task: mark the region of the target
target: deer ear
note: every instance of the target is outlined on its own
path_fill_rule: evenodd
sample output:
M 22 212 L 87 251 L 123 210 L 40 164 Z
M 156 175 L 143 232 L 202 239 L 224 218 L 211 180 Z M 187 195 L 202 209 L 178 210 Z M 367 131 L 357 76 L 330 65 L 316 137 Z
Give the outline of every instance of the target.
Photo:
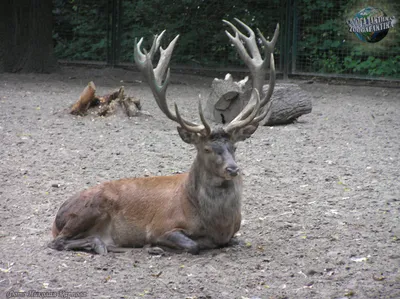
M 233 132 L 231 137 L 234 142 L 243 141 L 248 138 L 257 130 L 258 126 L 258 124 L 254 125 L 255 124 L 252 124 L 236 130 Z
M 181 127 L 177 127 L 178 132 L 180 136 L 183 141 L 189 144 L 197 144 L 199 141 L 200 136 L 196 133 L 192 132 L 190 132 Z

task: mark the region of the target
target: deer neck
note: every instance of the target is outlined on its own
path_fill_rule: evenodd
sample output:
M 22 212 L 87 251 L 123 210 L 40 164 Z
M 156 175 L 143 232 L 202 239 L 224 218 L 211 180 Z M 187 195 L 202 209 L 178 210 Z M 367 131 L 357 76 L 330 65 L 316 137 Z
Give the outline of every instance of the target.
M 230 180 L 227 180 L 209 171 L 199 157 L 196 158 L 190 170 L 186 184 L 186 190 L 192 203 L 198 207 L 206 206 L 225 205 L 233 204 L 233 206 L 240 206 L 242 190 L 242 179 L 240 175 Z

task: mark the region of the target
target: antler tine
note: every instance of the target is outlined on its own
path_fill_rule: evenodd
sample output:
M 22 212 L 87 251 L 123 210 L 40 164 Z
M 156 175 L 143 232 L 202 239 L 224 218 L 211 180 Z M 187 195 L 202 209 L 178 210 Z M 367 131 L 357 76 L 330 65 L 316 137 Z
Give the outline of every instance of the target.
M 149 52 L 151 60 L 153 60 L 155 54 L 157 50 L 160 46 L 161 41 L 163 36 L 166 31 L 167 30 L 163 30 L 158 36 L 157 33 L 154 37 L 153 42 L 151 48 Z
M 162 112 L 170 119 L 174 121 L 178 121 L 176 117 L 170 110 L 166 101 L 166 91 L 169 84 L 170 76 L 170 71 L 168 68 L 164 82 L 159 85 L 158 84 L 156 79 L 151 61 L 147 61 L 146 69 L 144 73 L 157 104 Z
M 255 123 L 254 120 L 259 112 L 260 108 L 260 97 L 259 93 L 257 89 L 253 88 L 252 92 L 251 97 L 255 99 L 255 103 L 254 103 L 250 106 L 251 112 L 245 119 L 239 120 L 235 122 L 231 122 L 226 126 L 224 127 L 224 131 L 228 133 L 230 133 L 234 131 L 239 128 L 246 126 L 251 123 Z
M 227 31 L 225 31 L 228 37 L 235 46 L 239 55 L 249 69 L 250 71 L 253 83 L 253 88 L 257 88 L 260 93 L 266 73 L 263 63 L 264 63 L 257 45 L 256 38 L 253 30 L 243 22 L 235 17 L 235 21 L 237 22 L 248 32 L 249 36 L 247 36 L 239 31 L 233 24 L 225 20 L 222 21 L 230 26 L 235 33 L 234 37 Z
M 262 121 L 263 119 L 267 119 L 269 118 L 271 113 L 272 113 L 271 107 L 273 102 L 274 102 L 274 99 L 270 100 L 272 101 L 269 101 L 265 108 L 264 108 L 262 113 L 257 116 L 253 119 L 252 123 L 258 123 Z
M 138 40 L 137 42 L 137 38 L 135 38 L 134 47 L 134 59 L 135 63 L 139 69 L 140 70 L 142 71 L 144 67 L 144 63 L 146 58 L 146 55 L 140 50 L 142 42 L 143 42 L 143 38 L 140 38 L 139 42 Z
M 246 45 L 248 48 L 253 59 L 262 60 L 262 58 L 258 48 L 257 43 L 256 36 L 253 30 L 247 25 L 243 22 L 237 18 L 233 18 L 243 27 L 244 27 L 249 34 L 248 38 L 247 36 L 242 34 L 242 35 L 246 41 Z
M 260 121 L 267 116 L 270 105 L 264 109 L 261 109 L 270 101 L 275 85 L 275 68 L 273 52 L 279 33 L 279 23 L 275 30 L 274 35 L 271 41 L 267 41 L 259 29 L 257 31 L 260 37 L 264 50 L 264 59 L 262 59 L 259 48 L 258 48 L 255 35 L 252 29 L 240 20 L 235 18 L 236 23 L 237 22 L 248 32 L 249 36 L 247 36 L 239 31 L 234 25 L 227 21 L 223 20 L 223 22 L 230 26 L 235 33 L 233 37 L 227 30 L 226 32 L 227 36 L 235 46 L 241 58 L 250 70 L 253 83 L 253 89 L 256 89 L 261 95 L 263 92 L 263 88 L 264 81 L 267 71 L 267 65 L 270 64 L 270 81 L 268 91 L 262 98 L 260 102 L 261 113 L 253 119 L 253 123 Z M 235 123 L 247 119 L 249 115 L 253 113 L 254 102 L 255 98 L 252 96 L 244 108 L 231 122 L 235 128 Z
M 204 128 L 206 135 L 210 135 L 211 133 L 211 128 L 206 119 L 204 116 L 202 106 L 200 98 L 199 101 L 198 107 L 199 111 L 200 119 L 204 127 Z
M 271 71 L 270 74 L 270 80 L 267 94 L 263 98 L 260 103 L 260 108 L 263 112 L 255 117 L 251 123 L 256 124 L 260 122 L 265 119 L 269 119 L 270 116 L 272 112 L 271 107 L 274 100 L 274 99 L 270 100 L 271 97 L 274 89 L 276 76 L 275 72 L 275 68 L 274 59 L 273 53 L 271 53 L 270 58 L 271 63 L 270 64 Z
M 196 133 L 200 134 L 204 136 L 208 136 L 211 132 L 211 129 L 204 117 L 202 110 L 201 102 L 199 100 L 199 112 L 201 120 L 204 126 L 198 125 L 193 126 L 186 123 L 185 122 L 180 115 L 178 107 L 176 103 L 174 103 L 175 111 L 178 122 L 184 129 L 190 132 Z
M 161 84 L 161 81 L 164 76 L 166 70 L 169 70 L 169 63 L 172 56 L 173 50 L 177 41 L 179 37 L 179 35 L 177 35 L 170 43 L 166 49 L 165 50 L 160 46 L 159 45 L 160 53 L 160 58 L 158 62 L 157 66 L 154 70 L 155 77 L 158 82 L 156 83 Z M 162 34 L 161 34 L 159 38 L 161 38 L 163 33 L 166 31 L 164 30 Z
M 273 53 L 275 46 L 276 43 L 279 35 L 280 29 L 279 23 L 278 23 L 274 32 L 274 33 L 273 37 L 271 41 L 267 41 L 266 39 L 259 29 L 257 27 L 257 32 L 264 46 L 265 57 L 268 57 L 270 53 Z
M 140 38 L 139 42 L 137 42 L 137 38 L 135 38 L 134 51 L 134 59 L 136 64 L 141 71 L 145 68 L 147 55 L 149 55 L 150 59 L 151 62 L 156 52 L 160 45 L 161 40 L 166 30 L 165 30 L 159 35 L 155 34 L 153 41 L 150 51 L 148 53 L 144 48 L 144 54 L 141 50 L 141 46 L 144 38 Z
M 249 37 L 244 34 L 235 26 L 229 21 L 223 20 L 224 23 L 230 26 L 233 31 L 235 32 L 235 36 L 232 36 L 229 31 L 225 31 L 228 37 L 235 46 L 237 47 L 240 57 L 251 70 L 252 71 L 255 66 L 252 60 L 262 60 L 256 42 L 255 35 L 252 29 L 240 20 L 235 17 L 235 20 L 244 27 L 249 34 Z M 248 54 L 248 50 L 249 51 L 251 55 Z M 244 46 L 243 41 L 245 44 Z
M 274 56 L 272 52 L 270 55 L 270 74 L 268 90 L 267 92 L 260 102 L 260 111 L 262 110 L 263 112 L 254 118 L 253 123 L 259 122 L 266 118 L 270 109 L 272 101 L 270 101 L 272 95 L 274 90 L 276 79 L 275 65 L 274 60 Z M 243 117 L 247 117 L 252 111 L 252 106 L 253 105 L 249 104 L 252 100 L 253 97 L 251 97 L 248 103 L 238 116 L 233 120 L 232 119 L 231 123 L 234 123 L 241 120 Z M 265 107 L 264 107 L 267 103 L 269 104 Z
M 148 53 L 144 50 L 145 54 L 140 50 L 143 39 L 142 37 L 138 43 L 136 38 L 135 40 L 134 53 L 134 57 L 136 64 L 146 78 L 157 104 L 163 113 L 170 119 L 180 124 L 181 126 L 189 131 L 206 135 L 210 134 L 211 130 L 204 117 L 202 110 L 200 110 L 200 117 L 203 125 L 199 125 L 190 121 L 183 119 L 180 115 L 176 103 L 175 106 L 175 114 L 170 110 L 166 101 L 166 91 L 169 85 L 170 75 L 169 63 L 171 58 L 174 47 L 179 37 L 179 34 L 172 40 L 166 49 L 163 49 L 160 45 L 161 40 L 165 31 L 165 29 L 159 36 L 155 35 L 150 52 Z M 152 59 L 155 53 L 160 48 L 160 58 L 156 68 L 153 69 Z
M 269 84 L 267 93 L 265 95 L 261 101 L 260 106 L 263 107 L 269 102 L 274 90 L 276 79 L 275 65 L 274 58 L 274 54 L 272 53 L 270 53 L 270 69 Z

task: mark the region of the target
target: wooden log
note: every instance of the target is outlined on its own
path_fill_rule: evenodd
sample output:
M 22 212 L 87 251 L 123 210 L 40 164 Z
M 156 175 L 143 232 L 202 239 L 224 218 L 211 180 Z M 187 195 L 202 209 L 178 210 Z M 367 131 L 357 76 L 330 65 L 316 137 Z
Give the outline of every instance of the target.
M 113 101 L 118 98 L 124 98 L 124 86 L 122 86 L 117 90 L 116 90 L 110 94 L 98 97 L 100 106 L 101 105 L 107 105 L 111 103 Z
M 125 112 L 125 113 L 128 117 L 132 117 L 136 116 L 140 114 L 141 108 L 140 100 L 135 98 L 127 97 L 125 98 L 120 100 L 120 104 L 121 104 Z
M 117 101 L 124 98 L 124 87 L 122 86 L 117 90 L 116 90 L 110 94 L 98 97 L 99 101 L 99 106 L 95 112 L 98 116 L 108 116 L 112 114 L 116 114 L 117 109 L 119 105 L 116 105 L 116 101 Z
M 221 124 L 227 123 L 234 119 L 248 102 L 251 94 L 251 84 L 247 81 L 234 82 L 231 77 L 226 76 L 225 80 L 214 79 L 209 97 L 208 97 L 204 113 L 207 118 Z M 310 113 L 312 109 L 312 103 L 310 98 L 305 91 L 296 84 L 281 83 L 276 85 L 272 96 L 273 102 L 270 109 L 270 112 L 262 123 L 269 126 L 287 124 L 292 122 L 302 115 Z M 263 94 L 265 94 L 269 85 L 263 85 Z
M 124 97 L 119 97 L 108 103 L 100 106 L 96 114 L 100 116 L 120 115 L 124 115 L 130 117 L 138 116 L 142 113 L 140 100 L 132 97 L 128 97 L 122 96 Z
M 312 112 L 312 102 L 310 97 L 299 85 L 295 84 L 282 83 L 275 86 L 273 95 L 272 96 L 273 102 L 271 106 L 271 112 L 265 119 L 262 123 L 262 125 L 272 126 L 275 125 L 281 125 L 291 123 L 296 120 L 301 116 Z M 265 93 L 268 89 L 268 85 L 264 85 L 263 89 Z
M 95 85 L 92 81 L 88 83 L 88 84 L 83 91 L 80 96 L 78 100 L 72 107 L 70 113 L 76 115 L 84 115 L 87 111 L 90 106 L 95 99 L 95 95 L 96 89 Z

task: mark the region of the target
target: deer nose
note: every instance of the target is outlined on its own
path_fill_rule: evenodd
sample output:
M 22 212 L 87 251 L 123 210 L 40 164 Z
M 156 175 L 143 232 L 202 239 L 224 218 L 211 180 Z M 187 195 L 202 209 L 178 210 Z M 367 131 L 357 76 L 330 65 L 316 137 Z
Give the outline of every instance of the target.
M 238 175 L 240 169 L 236 166 L 229 166 L 231 167 L 226 167 L 226 170 L 229 175 L 233 177 Z

